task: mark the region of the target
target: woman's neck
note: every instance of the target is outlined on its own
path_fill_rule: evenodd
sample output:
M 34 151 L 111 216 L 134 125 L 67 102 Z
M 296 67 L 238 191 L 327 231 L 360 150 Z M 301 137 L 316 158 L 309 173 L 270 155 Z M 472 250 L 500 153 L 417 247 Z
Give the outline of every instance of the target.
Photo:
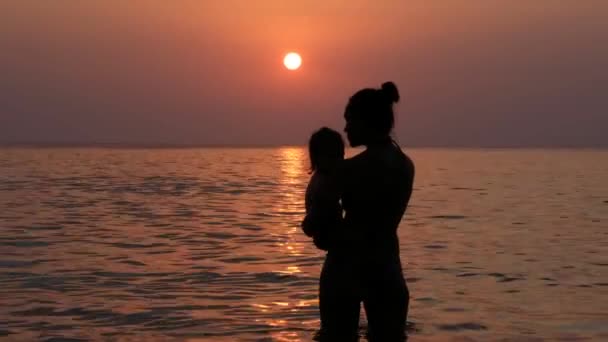
M 393 139 L 389 136 L 385 136 L 387 137 L 383 137 L 375 139 L 374 139 L 367 144 L 366 143 L 366 148 L 369 149 L 374 149 L 383 148 L 387 146 L 388 145 L 392 145 Z

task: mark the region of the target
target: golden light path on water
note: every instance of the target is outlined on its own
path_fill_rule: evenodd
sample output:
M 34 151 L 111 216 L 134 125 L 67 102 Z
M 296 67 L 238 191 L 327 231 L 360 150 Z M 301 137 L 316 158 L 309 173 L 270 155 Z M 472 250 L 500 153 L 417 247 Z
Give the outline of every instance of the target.
M 0 290 L 0 337 L 16 342 L 43 339 L 181 341 L 310 341 L 319 327 L 318 280 L 324 256 L 298 228 L 304 212 L 304 193 L 309 176 L 306 148 L 148 149 L 0 149 Z M 483 341 L 535 339 L 554 340 L 606 340 L 605 307 L 603 300 L 608 285 L 604 275 L 608 216 L 607 151 L 491 150 L 423 150 L 408 150 L 417 165 L 417 178 L 412 202 L 398 232 L 404 269 L 411 294 L 412 339 L 418 341 L 451 340 L 459 337 Z M 362 334 L 367 324 L 362 312 Z
M 307 159 L 306 150 L 301 148 L 285 147 L 280 149 L 278 153 L 280 169 L 279 180 L 280 186 L 285 189 L 281 193 L 280 200 L 274 202 L 273 212 L 294 216 L 295 220 L 288 220 L 280 224 L 280 232 L 286 236 L 283 242 L 278 243 L 279 250 L 290 257 L 302 256 L 302 249 L 312 247 L 304 244 L 300 235 L 298 215 L 291 215 L 302 212 L 304 204 L 304 186 L 308 178 L 306 165 Z M 284 301 L 275 301 L 264 304 L 252 304 L 263 313 L 271 313 L 275 309 L 286 309 L 295 314 L 302 308 L 318 304 L 317 298 L 308 300 Z M 299 332 L 287 331 L 281 331 L 270 334 L 277 341 L 301 342 L 305 336 Z M 283 274 L 299 274 L 303 272 L 296 263 L 273 271 Z M 256 319 L 256 321 L 267 324 L 273 327 L 287 327 L 288 322 L 282 318 L 264 320 Z M 315 326 L 319 324 L 319 319 L 301 321 L 303 326 Z M 281 316 L 270 314 L 273 317 Z

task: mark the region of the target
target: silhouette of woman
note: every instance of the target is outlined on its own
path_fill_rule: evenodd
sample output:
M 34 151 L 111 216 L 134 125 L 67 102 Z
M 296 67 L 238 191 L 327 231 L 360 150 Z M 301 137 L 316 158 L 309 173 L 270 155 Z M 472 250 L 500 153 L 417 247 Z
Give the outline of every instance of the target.
M 360 303 L 363 302 L 368 320 L 368 333 L 370 341 L 402 341 L 405 336 L 405 327 L 409 301 L 409 293 L 402 271 L 397 233 L 397 229 L 410 199 L 414 177 L 414 163 L 401 150 L 391 137 L 394 121 L 393 104 L 399 101 L 399 93 L 394 83 L 388 81 L 379 89 L 366 88 L 355 93 L 350 99 L 346 107 L 344 117 L 346 121 L 345 131 L 351 147 L 366 146 L 365 151 L 343 162 L 327 191 L 333 191 L 330 197 L 335 203 L 341 199 L 344 210 L 344 219 L 340 227 L 328 227 L 336 222 L 331 219 L 331 211 L 336 206 L 328 201 L 326 210 L 319 208 L 307 215 L 303 222 L 303 226 L 327 227 L 329 233 L 326 244 L 328 251 L 321 275 L 319 295 L 321 320 L 320 337 L 322 341 L 346 341 L 357 340 L 360 309 Z

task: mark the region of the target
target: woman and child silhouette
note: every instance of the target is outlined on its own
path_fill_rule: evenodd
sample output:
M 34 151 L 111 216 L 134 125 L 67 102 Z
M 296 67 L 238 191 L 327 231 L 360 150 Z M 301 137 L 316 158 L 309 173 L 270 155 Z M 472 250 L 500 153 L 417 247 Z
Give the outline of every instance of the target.
M 380 89 L 366 88 L 358 91 L 350 99 L 343 114 L 346 122 L 345 130 L 350 147 L 365 146 L 365 151 L 351 158 L 344 159 L 344 143 L 339 133 L 326 127 L 320 129 L 310 137 L 309 148 L 312 175 L 306 193 L 306 215 L 302 223 L 303 233 L 312 238 L 317 247 L 327 252 L 320 278 L 319 299 L 321 326 L 318 338 L 322 341 L 352 341 L 358 339 L 360 303 L 363 302 L 368 321 L 368 334 L 370 341 L 403 341 L 409 304 L 409 293 L 402 271 L 397 230 L 411 196 L 414 177 L 414 164 L 391 138 L 394 122 L 393 104 L 399 101 L 399 91 L 393 82 L 385 82 Z

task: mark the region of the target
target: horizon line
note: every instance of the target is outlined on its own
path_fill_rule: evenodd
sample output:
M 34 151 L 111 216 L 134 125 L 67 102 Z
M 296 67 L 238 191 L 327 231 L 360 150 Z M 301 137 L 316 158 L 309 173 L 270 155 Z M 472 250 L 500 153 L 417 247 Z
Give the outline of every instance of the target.
M 171 143 L 135 143 L 113 142 L 0 142 L 0 148 L 92 148 L 137 149 L 185 149 L 208 148 L 250 148 L 254 149 L 259 148 L 283 148 L 292 147 L 305 148 L 308 144 L 201 144 Z M 399 144 L 399 146 L 418 149 L 573 149 L 598 150 L 608 149 L 608 145 L 522 145 L 436 145 L 413 145 Z

